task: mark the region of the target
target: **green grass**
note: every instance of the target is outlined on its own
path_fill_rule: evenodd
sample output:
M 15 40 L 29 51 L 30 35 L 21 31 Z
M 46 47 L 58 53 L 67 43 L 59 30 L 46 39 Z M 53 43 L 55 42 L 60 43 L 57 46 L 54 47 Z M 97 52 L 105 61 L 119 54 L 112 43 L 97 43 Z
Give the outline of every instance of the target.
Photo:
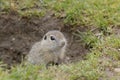
M 64 14 L 66 15 L 65 17 L 65 21 L 64 19 L 65 23 L 67 23 L 73 25 L 78 25 L 91 26 L 100 27 L 102 29 L 106 30 L 106 28 L 112 26 L 116 26 L 120 25 L 119 20 L 120 22 L 120 16 L 119 12 L 120 8 L 119 6 L 120 4 L 120 0 L 91 0 L 93 1 L 89 0 L 73 0 L 75 1 L 71 0 L 60 0 L 59 2 L 56 0 L 57 1 L 52 0 L 54 1 L 49 0 L 45 0 L 46 4 L 52 8 L 52 10 L 56 11 L 60 15 Z
M 87 47 L 90 51 L 85 57 L 85 60 L 82 60 L 78 62 L 65 65 L 66 64 L 58 66 L 52 66 L 48 69 L 45 69 L 45 67 L 41 65 L 42 66 L 36 66 L 25 64 L 24 66 L 23 63 L 14 67 L 10 70 L 5 70 L 2 68 L 0 68 L 0 80 L 100 80 L 98 79 L 107 80 L 105 79 L 112 80 L 116 80 L 117 78 L 116 76 L 118 76 L 120 76 L 120 73 L 118 74 L 114 72 L 114 69 L 118 67 L 119 69 L 120 61 L 120 36 L 113 33 L 113 28 L 117 26 L 118 28 L 120 25 L 120 0 L 43 0 L 43 3 L 38 0 L 18 0 L 13 4 L 17 5 L 13 7 L 10 6 L 10 1 L 8 0 L 0 0 L 0 10 L 2 10 L 0 13 L 1 14 L 5 13 L 9 14 L 10 11 L 16 11 L 21 17 L 25 16 L 26 17 L 33 17 L 35 16 L 40 17 L 45 15 L 47 10 L 48 11 L 54 12 L 55 16 L 55 17 L 64 19 L 64 24 L 72 25 L 71 26 L 76 32 L 77 26 L 85 27 L 83 28 L 88 28 L 88 31 L 84 32 L 77 31 L 77 32 L 73 34 L 79 39 L 80 43 Z M 115 76 L 111 76 L 109 79 L 106 74 L 108 70 L 114 74 L 117 75 Z M 97 33 L 91 30 L 93 29 L 98 29 Z M 98 33 L 102 34 L 98 36 L 95 35 Z M 110 35 L 106 35 L 106 33 L 111 33 Z M 1 66 L 3 66 L 2 64 L 1 62 Z
M 96 63 L 97 65 L 97 61 L 83 61 L 75 64 L 63 65 L 62 65 L 58 67 L 54 66 L 49 68 L 48 70 L 43 67 L 39 66 L 28 65 L 23 67 L 19 66 L 12 68 L 10 73 L 2 71 L 1 80 L 55 80 L 53 79 L 58 80 L 67 80 L 65 79 L 72 80 L 81 79 L 83 78 L 87 80 L 95 80 L 99 79 L 100 76 L 102 76 L 102 73 L 99 72 L 101 72 L 97 66 Z M 91 65 L 94 63 L 96 65 Z

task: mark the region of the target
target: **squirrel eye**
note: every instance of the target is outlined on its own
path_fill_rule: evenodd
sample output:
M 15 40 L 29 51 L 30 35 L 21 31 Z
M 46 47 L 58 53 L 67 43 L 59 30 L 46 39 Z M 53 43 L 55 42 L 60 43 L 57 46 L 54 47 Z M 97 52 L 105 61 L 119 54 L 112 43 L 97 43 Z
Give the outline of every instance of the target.
M 55 37 L 51 36 L 50 38 L 51 40 L 55 40 Z
M 44 36 L 44 40 L 48 39 L 47 38 L 47 36 Z

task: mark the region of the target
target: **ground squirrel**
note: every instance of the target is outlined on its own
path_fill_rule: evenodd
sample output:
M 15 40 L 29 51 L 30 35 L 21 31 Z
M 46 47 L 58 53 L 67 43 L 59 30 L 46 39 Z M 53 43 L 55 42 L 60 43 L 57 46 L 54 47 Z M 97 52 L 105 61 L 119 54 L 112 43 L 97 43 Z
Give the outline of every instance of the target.
M 36 65 L 45 64 L 46 66 L 46 67 L 50 64 L 60 64 L 62 61 L 63 63 L 63 61 L 65 57 L 65 52 L 67 44 L 67 41 L 65 37 L 60 31 L 54 30 L 52 31 L 50 31 L 45 34 L 40 42 L 35 43 L 32 47 L 28 55 L 28 62 L 32 63 L 33 64 L 38 64 Z

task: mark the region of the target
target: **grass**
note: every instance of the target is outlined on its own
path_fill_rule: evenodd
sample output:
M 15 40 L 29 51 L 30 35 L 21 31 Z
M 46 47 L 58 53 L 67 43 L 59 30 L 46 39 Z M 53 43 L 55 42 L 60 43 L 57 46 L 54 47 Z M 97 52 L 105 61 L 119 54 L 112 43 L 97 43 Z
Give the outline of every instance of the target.
M 12 68 L 10 73 L 2 71 L 1 71 L 3 75 L 1 75 L 1 80 L 17 80 L 15 79 L 20 80 L 54 80 L 52 79 L 59 80 L 66 80 L 66 79 L 70 80 L 74 80 L 83 78 L 87 80 L 96 80 L 102 75 L 99 70 L 99 69 L 100 68 L 95 65 L 90 65 L 93 63 L 92 61 L 87 62 L 89 61 L 87 61 L 83 62 L 85 61 L 75 64 L 63 65 L 58 67 L 54 66 L 49 68 L 51 69 L 48 70 L 43 67 L 39 66 L 28 65 L 23 67 L 24 66 L 20 67 L 22 66 L 18 66 L 14 68 Z M 96 64 L 96 61 L 94 61 L 95 64 Z
M 64 22 L 72 25 L 77 25 L 92 26 L 99 27 L 101 29 L 105 30 L 108 28 L 106 27 L 116 26 L 120 25 L 119 21 L 120 21 L 119 9 L 120 9 L 119 7 L 120 3 L 119 4 L 120 0 L 115 0 L 117 1 L 111 0 L 91 0 L 93 1 L 89 0 L 73 0 L 75 1 L 71 0 L 59 0 L 59 2 L 56 0 L 57 1 L 45 0 L 49 7 L 50 4 L 52 9 L 53 10 L 60 15 L 64 14 L 66 15 L 65 18 Z
M 84 60 L 74 63 L 61 65 L 57 67 L 58 66 L 53 66 L 48 69 L 45 69 L 45 67 L 41 65 L 42 66 L 36 66 L 24 64 L 25 65 L 21 64 L 14 67 L 10 70 L 5 70 L 2 68 L 0 68 L 0 80 L 100 80 L 98 79 L 107 80 L 105 79 L 111 80 L 115 80 L 120 79 L 116 77 L 120 75 L 120 73 L 115 73 L 114 69 L 120 67 L 120 40 L 120 36 L 113 33 L 113 30 L 115 26 L 119 27 L 120 25 L 120 9 L 119 4 L 120 6 L 120 0 L 69 0 L 43 0 L 43 3 L 38 0 L 16 0 L 16 2 L 13 1 L 15 0 L 11 0 L 11 2 L 7 0 L 0 0 L 0 10 L 1 10 L 0 14 L 7 13 L 8 15 L 10 11 L 14 11 L 18 13 L 22 18 L 24 16 L 29 17 L 33 17 L 35 16 L 40 17 L 45 15 L 47 11 L 51 11 L 55 13 L 55 17 L 64 19 L 64 23 L 72 26 L 72 27 L 76 32 L 77 26 L 88 28 L 88 31 L 84 32 L 77 31 L 74 35 L 78 37 L 79 41 L 90 50 L 89 54 L 86 55 Z M 117 76 L 111 76 L 109 79 L 107 72 L 111 72 Z M 93 29 L 98 29 L 97 33 L 91 30 Z M 95 34 L 100 33 L 101 35 L 96 36 L 98 35 Z M 112 33 L 108 35 L 105 34 L 108 33 Z M 1 67 L 2 65 L 4 63 L 1 63 Z

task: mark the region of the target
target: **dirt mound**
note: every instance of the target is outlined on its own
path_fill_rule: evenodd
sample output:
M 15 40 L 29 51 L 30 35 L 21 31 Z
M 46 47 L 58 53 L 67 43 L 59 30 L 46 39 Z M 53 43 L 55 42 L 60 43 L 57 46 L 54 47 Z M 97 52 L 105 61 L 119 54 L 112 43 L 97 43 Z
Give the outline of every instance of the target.
M 81 59 L 81 54 L 85 54 L 86 52 L 86 51 L 79 43 L 75 41 L 75 39 L 72 34 L 69 28 L 63 24 L 62 20 L 56 18 L 51 15 L 47 15 L 44 17 L 40 18 L 34 17 L 35 18 L 20 17 L 16 15 L 1 15 L 0 18 L 0 60 L 4 61 L 2 62 L 9 64 L 7 65 L 12 65 L 17 63 L 21 63 L 22 60 L 29 51 L 31 47 L 35 42 L 40 41 L 40 40 L 44 34 L 48 31 L 53 30 L 58 30 L 62 31 L 65 35 L 67 37 L 69 46 L 68 47 L 68 52 L 67 50 L 68 56 L 69 56 L 71 61 L 75 61 Z

